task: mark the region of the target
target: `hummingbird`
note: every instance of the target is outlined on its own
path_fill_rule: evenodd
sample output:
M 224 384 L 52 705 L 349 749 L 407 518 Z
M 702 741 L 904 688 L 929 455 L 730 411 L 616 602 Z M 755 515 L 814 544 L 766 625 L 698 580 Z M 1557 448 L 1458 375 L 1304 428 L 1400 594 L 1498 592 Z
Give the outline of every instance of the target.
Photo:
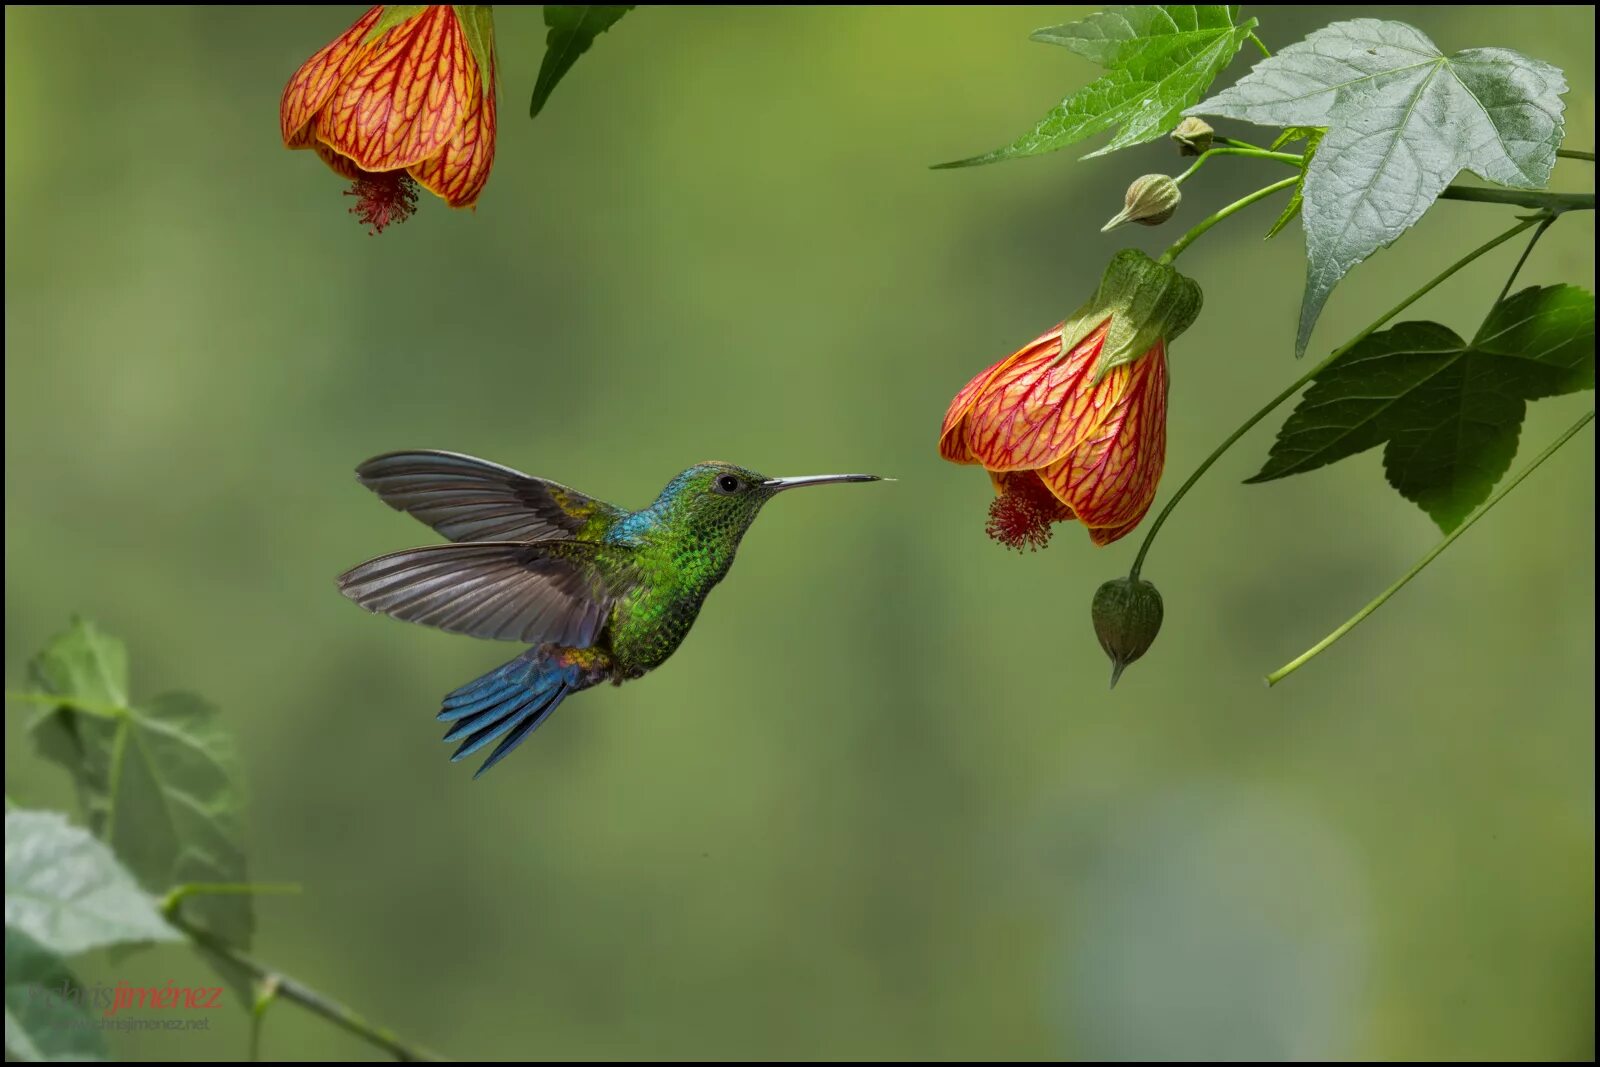
M 665 663 L 686 637 L 711 589 L 727 574 L 741 540 L 765 504 L 780 493 L 797 487 L 886 480 L 875 474 L 841 474 L 772 478 L 730 463 L 706 461 L 676 475 L 649 506 L 632 512 L 556 483 L 472 456 L 421 449 L 383 454 L 360 464 L 356 477 L 391 507 L 409 513 L 449 541 L 391 553 L 363 562 L 337 578 L 342 594 L 370 611 L 452 632 L 531 645 L 523 654 L 445 695 L 437 718 L 450 724 L 443 740 L 460 743 L 451 759 L 456 762 L 498 741 L 474 775 L 479 778 L 525 740 L 569 695 L 607 681 L 620 685 Z

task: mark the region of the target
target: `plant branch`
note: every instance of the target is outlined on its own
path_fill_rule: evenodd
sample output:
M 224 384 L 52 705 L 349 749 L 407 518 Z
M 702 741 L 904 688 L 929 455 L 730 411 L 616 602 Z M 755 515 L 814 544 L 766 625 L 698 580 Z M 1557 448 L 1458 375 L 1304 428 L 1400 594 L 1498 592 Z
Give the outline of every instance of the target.
M 1414 578 L 1429 564 L 1537 468 L 1594 419 L 1595 412 L 1590 410 L 1547 447 L 1527 466 L 1499 489 L 1479 508 L 1395 582 L 1348 620 L 1307 651 L 1266 677 L 1266 684 L 1270 687 L 1289 675 L 1336 642 L 1376 610 Z
M 1595 155 L 1593 152 L 1568 149 L 1558 149 L 1556 155 L 1562 157 L 1591 162 L 1595 162 Z
M 186 920 L 175 909 L 167 914 L 167 920 L 201 949 L 223 958 L 250 974 L 260 982 L 263 990 L 271 990 L 273 999 L 291 1001 L 345 1030 L 382 1049 L 402 1062 L 439 1061 L 440 1057 L 418 1046 L 408 1044 L 386 1029 L 369 1023 L 350 1009 L 303 984 L 268 967 Z
M 1213 464 L 1241 437 L 1285 401 L 1297 393 L 1319 374 L 1416 301 L 1473 261 L 1522 232 L 1542 222 L 1542 218 L 1526 219 L 1467 254 L 1381 316 L 1269 401 L 1223 440 L 1180 487 L 1159 514 L 1147 533 L 1131 568 L 1130 577 L 1138 580 L 1145 559 L 1157 534 L 1177 505 Z
M 1170 246 L 1158 260 L 1163 264 L 1169 264 L 1175 259 L 1194 241 L 1215 225 L 1242 209 L 1278 191 L 1289 188 L 1301 180 L 1297 174 L 1260 189 L 1218 210 L 1191 229 Z
M 1440 194 L 1438 199 L 1497 204 L 1513 205 L 1545 210 L 1555 214 L 1570 210 L 1595 210 L 1595 195 L 1591 193 L 1554 193 L 1535 190 L 1509 189 L 1496 189 L 1451 185 Z

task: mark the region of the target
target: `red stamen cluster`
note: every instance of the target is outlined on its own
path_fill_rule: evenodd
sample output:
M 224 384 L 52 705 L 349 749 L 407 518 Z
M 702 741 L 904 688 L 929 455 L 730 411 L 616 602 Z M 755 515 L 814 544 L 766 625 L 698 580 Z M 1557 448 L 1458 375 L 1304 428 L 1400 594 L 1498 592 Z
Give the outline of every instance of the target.
M 405 170 L 382 172 L 363 172 L 344 195 L 358 197 L 357 204 L 349 209 L 361 222 L 369 227 L 369 234 L 379 234 L 386 226 L 404 221 L 415 212 L 419 187 Z
M 1071 513 L 1036 476 L 1029 473 L 1006 478 L 1001 494 L 991 503 L 985 531 L 990 538 L 1010 549 L 1035 551 L 1048 545 L 1052 533 L 1051 524 L 1071 518 Z

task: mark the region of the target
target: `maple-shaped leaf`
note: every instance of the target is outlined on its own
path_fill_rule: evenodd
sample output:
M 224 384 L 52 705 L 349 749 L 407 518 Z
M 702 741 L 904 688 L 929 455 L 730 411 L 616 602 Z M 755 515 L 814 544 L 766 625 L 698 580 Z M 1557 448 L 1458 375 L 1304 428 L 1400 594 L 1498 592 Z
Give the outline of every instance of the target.
M 1239 22 L 1237 5 L 1143 5 L 1112 8 L 1078 21 L 1035 31 L 1031 39 L 1065 47 L 1105 67 L 1109 73 L 1070 95 L 1014 143 L 983 155 L 938 165 L 942 168 L 978 165 L 1054 151 L 1113 128 L 1120 127 L 1109 143 L 1089 156 L 1097 156 L 1165 136 L 1234 57 L 1257 23 L 1254 18 Z
M 1410 321 L 1370 336 L 1316 378 L 1280 431 L 1264 469 L 1248 481 L 1262 482 L 1308 471 L 1384 444 L 1384 468 L 1391 486 L 1425 510 L 1446 533 L 1454 529 L 1487 497 L 1513 461 L 1527 401 L 1594 388 L 1594 296 L 1578 287 L 1559 285 L 1525 289 L 1498 304 L 1470 343 L 1436 322 Z
M 1401 22 L 1361 19 L 1334 23 L 1262 61 L 1234 86 L 1187 110 L 1186 114 L 1220 116 L 1262 125 L 1328 127 L 1305 172 L 1303 217 L 1309 264 L 1295 351 L 1303 355 L 1315 324 L 1334 286 L 1353 266 L 1401 236 L 1464 169 L 1501 185 L 1541 189 L 1547 182 L 1563 136 L 1564 76 L 1557 67 L 1502 48 L 1468 49 L 1446 57 L 1422 31 Z

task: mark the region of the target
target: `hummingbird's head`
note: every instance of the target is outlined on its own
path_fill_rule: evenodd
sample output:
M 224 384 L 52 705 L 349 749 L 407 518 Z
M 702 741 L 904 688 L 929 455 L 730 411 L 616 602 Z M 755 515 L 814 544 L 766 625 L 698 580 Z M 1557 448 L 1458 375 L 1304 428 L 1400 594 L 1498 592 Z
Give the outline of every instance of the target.
M 692 467 L 677 476 L 663 492 L 656 505 L 703 530 L 729 533 L 736 539 L 749 527 L 764 504 L 779 492 L 798 487 L 846 482 L 865 482 L 883 480 L 877 475 L 853 474 L 771 478 L 750 469 L 723 462 L 706 462 Z

